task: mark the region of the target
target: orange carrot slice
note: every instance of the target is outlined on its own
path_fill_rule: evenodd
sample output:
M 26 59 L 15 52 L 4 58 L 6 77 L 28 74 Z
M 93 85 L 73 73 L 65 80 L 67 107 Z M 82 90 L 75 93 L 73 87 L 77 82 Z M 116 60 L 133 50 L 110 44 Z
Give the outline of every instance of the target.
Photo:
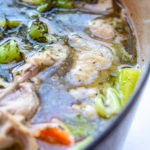
M 49 127 L 51 128 L 39 129 L 38 128 L 39 136 L 37 138 L 41 140 L 43 140 L 50 143 L 59 144 L 70 145 L 72 142 L 71 136 L 66 132 L 62 129 L 57 127 L 52 127 L 54 128 Z

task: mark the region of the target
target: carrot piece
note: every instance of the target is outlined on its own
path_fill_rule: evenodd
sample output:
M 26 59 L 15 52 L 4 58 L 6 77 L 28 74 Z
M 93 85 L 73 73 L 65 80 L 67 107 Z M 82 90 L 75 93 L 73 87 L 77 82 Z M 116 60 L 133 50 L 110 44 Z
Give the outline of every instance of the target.
M 72 141 L 71 138 L 71 137 L 67 132 L 66 133 L 63 129 L 55 127 L 53 128 L 48 128 L 42 129 L 38 129 L 39 135 L 37 138 L 41 140 L 43 140 L 50 143 L 59 144 L 70 145 Z

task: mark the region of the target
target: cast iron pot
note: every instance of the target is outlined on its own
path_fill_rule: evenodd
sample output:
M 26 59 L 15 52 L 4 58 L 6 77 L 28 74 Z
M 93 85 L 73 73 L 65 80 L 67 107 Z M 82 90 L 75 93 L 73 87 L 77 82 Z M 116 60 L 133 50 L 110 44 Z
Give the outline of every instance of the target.
M 148 0 L 120 0 L 123 4 L 133 25 L 137 39 L 137 47 L 139 51 L 138 56 L 139 54 L 139 58 L 138 62 L 140 65 L 142 72 L 141 78 L 136 88 L 126 106 L 122 111 L 112 122 L 109 126 L 109 127 L 105 129 L 103 133 L 96 138 L 87 148 L 84 149 L 89 150 L 121 150 L 123 142 L 125 141 L 125 138 L 128 132 L 128 130 L 131 124 L 133 116 L 135 112 L 138 102 L 139 102 L 142 91 L 149 75 L 150 69 L 150 1 Z

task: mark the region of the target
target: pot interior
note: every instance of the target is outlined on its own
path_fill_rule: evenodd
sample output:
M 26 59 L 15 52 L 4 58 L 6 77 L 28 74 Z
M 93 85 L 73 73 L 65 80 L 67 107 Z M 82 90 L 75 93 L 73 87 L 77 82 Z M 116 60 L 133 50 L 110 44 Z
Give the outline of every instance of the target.
M 135 33 L 138 40 L 137 44 L 139 55 L 139 62 L 142 69 L 143 71 L 145 67 L 147 63 L 148 64 L 150 56 L 150 14 L 148 13 L 150 9 L 150 5 L 149 0 L 135 0 L 121 0 L 121 1 L 125 6 L 128 11 L 127 10 L 128 15 L 130 18 L 135 29 Z

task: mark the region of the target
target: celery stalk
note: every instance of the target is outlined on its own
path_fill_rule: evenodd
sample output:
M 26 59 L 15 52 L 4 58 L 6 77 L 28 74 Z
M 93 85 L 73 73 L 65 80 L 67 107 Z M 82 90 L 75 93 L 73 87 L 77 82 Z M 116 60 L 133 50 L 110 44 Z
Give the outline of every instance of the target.
M 119 112 L 126 102 L 130 97 L 136 85 L 136 83 L 138 79 L 140 72 L 140 70 L 139 69 L 131 68 L 126 68 L 119 71 L 118 70 L 118 74 L 114 81 L 115 81 L 115 86 L 110 88 L 109 86 L 106 91 L 106 95 L 101 95 L 101 94 L 95 98 L 95 107 L 99 116 L 109 119 L 110 118 Z
M 21 59 L 21 54 L 20 56 L 21 52 L 20 54 L 18 47 L 17 46 L 17 42 L 13 40 L 10 40 L 6 42 L 1 45 L 0 46 L 0 63 L 3 64 L 8 63 L 14 60 L 18 60 L 17 61 Z
M 95 105 L 98 115 L 104 118 L 108 118 L 107 119 L 112 117 L 112 116 L 116 114 L 120 111 L 120 107 L 121 107 L 119 99 L 120 99 L 117 92 L 114 88 L 109 88 L 107 89 L 107 93 L 106 97 L 105 97 L 101 95 L 97 96 L 95 100 Z
M 139 69 L 131 68 L 124 68 L 126 69 L 122 69 L 119 73 L 118 71 L 118 75 L 116 81 L 116 88 L 119 92 L 121 96 L 121 98 L 124 104 L 128 99 L 129 99 L 136 85 L 136 83 L 138 79 L 140 72 L 140 70 Z

